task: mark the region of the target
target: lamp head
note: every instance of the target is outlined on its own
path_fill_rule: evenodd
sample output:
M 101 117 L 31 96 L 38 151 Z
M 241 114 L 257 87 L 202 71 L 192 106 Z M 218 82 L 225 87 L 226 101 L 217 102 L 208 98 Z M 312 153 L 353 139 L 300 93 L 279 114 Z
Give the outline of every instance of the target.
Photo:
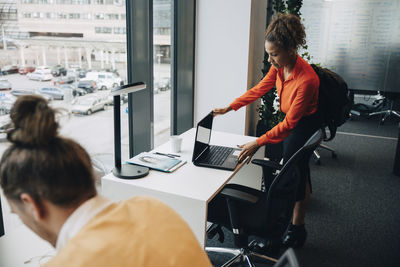
M 116 87 L 113 89 L 112 90 L 110 94 L 113 96 L 117 96 L 118 95 L 131 93 L 135 92 L 140 91 L 146 88 L 146 84 L 143 82 L 135 82 L 137 83 L 133 83 Z

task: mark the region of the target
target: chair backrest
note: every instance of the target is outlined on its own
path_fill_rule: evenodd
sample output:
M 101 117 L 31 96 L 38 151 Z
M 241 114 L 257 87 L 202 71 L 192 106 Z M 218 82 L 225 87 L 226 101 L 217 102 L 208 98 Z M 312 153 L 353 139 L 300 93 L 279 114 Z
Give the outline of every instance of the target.
M 268 189 L 264 204 L 266 208 L 266 212 L 265 223 L 268 229 L 267 231 L 271 233 L 271 227 L 276 235 L 282 235 L 285 231 L 291 219 L 296 199 L 296 195 L 300 181 L 300 177 L 297 163 L 301 160 L 308 157 L 308 159 L 321 142 L 323 138 L 323 131 L 320 129 L 312 135 L 309 139 L 285 164 L 278 175 L 276 175 Z
M 273 267 L 300 267 L 297 257 L 293 249 L 291 248 L 285 251 L 285 252 L 279 259 L 277 263 L 275 263 Z

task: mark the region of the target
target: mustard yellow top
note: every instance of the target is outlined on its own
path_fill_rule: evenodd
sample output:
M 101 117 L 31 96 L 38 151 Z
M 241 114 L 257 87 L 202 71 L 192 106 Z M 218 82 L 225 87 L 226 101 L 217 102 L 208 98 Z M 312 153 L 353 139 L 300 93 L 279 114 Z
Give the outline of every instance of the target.
M 114 266 L 121 267 L 128 266 L 149 267 L 188 266 L 195 267 L 212 266 L 207 256 L 189 227 L 177 213 L 164 204 L 157 200 L 143 197 L 136 197 L 129 200 L 114 204 L 107 208 L 92 219 L 80 230 L 76 236 L 69 240 L 65 247 L 50 261 L 43 266 L 52 267 L 87 267 L 91 266 L 100 267 L 110 267 Z

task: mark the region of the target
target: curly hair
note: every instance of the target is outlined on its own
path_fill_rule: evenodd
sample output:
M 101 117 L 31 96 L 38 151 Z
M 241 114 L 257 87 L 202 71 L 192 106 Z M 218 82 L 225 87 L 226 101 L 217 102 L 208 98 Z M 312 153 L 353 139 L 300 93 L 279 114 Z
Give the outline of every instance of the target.
M 278 13 L 276 17 L 271 21 L 268 27 L 266 32 L 265 41 L 272 42 L 277 46 L 286 50 L 292 49 L 296 50 L 300 47 L 306 44 L 306 36 L 305 29 L 299 18 L 295 15 L 289 14 Z

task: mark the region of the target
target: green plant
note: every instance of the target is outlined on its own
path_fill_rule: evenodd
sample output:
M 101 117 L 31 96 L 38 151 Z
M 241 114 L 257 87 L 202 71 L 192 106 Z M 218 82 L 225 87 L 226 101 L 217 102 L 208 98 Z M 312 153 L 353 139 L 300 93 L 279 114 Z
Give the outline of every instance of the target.
M 273 128 L 277 124 L 283 120 L 286 115 L 280 111 L 279 106 L 279 98 L 277 94 L 276 88 L 274 88 L 264 95 L 261 100 L 261 105 L 258 110 L 260 119 L 258 127 L 260 134 Z M 300 11 L 303 1 L 301 0 L 273 0 L 273 13 L 287 13 L 295 15 L 300 18 L 301 14 Z M 268 62 L 268 54 L 264 52 L 264 61 L 263 59 L 264 66 L 262 70 L 263 76 L 265 76 L 269 69 L 270 65 Z M 307 51 L 307 45 L 305 45 L 302 52 L 301 57 L 309 61 L 311 58 Z

